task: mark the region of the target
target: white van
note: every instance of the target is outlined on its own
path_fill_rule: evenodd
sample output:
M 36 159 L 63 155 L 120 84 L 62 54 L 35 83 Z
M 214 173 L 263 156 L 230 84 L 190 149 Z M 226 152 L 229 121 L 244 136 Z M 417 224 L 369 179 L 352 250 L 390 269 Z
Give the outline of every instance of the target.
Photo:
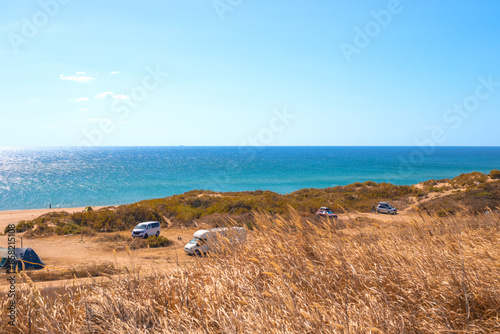
M 193 234 L 193 239 L 189 243 L 185 245 L 184 249 L 187 254 L 200 256 L 208 252 L 216 251 L 223 243 L 228 241 L 232 244 L 240 243 L 246 241 L 247 231 L 242 227 L 223 227 L 207 230 L 199 230 Z
M 136 225 L 132 232 L 132 237 L 138 237 L 147 238 L 154 235 L 159 236 L 161 231 L 160 223 L 157 221 L 150 221 L 146 222 L 143 222 Z

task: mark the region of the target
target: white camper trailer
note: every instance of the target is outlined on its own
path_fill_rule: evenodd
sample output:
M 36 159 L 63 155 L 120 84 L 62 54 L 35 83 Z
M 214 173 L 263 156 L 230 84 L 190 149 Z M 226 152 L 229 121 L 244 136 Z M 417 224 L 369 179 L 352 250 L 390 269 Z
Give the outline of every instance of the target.
M 199 230 L 194 233 L 193 238 L 189 243 L 185 245 L 184 249 L 187 254 L 200 256 L 203 254 L 216 251 L 221 248 L 225 244 L 233 245 L 246 241 L 247 231 L 241 227 L 223 227 L 221 228 L 215 228 L 208 230 Z

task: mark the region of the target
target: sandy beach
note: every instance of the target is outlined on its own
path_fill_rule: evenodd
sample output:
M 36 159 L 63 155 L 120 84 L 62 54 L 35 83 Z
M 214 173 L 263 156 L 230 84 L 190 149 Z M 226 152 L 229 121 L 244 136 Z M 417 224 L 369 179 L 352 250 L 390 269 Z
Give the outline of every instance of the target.
M 62 208 L 42 209 L 20 210 L 4 211 L 0 211 L 0 232 L 4 233 L 3 232 L 6 226 L 10 224 L 15 224 L 23 220 L 29 220 L 34 219 L 42 215 L 50 212 L 61 211 L 65 211 L 69 213 L 80 212 L 84 210 L 84 207 L 78 207 L 76 208 Z M 103 207 L 93 207 L 93 209 L 99 209 Z

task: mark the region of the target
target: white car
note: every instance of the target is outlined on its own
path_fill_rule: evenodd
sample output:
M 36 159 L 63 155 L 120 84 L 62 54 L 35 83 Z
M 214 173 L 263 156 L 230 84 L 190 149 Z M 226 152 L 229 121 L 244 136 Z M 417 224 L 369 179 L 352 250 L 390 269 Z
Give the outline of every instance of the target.
M 159 237 L 161 230 L 160 223 L 157 221 L 151 221 L 147 222 L 142 222 L 136 225 L 132 232 L 132 237 L 136 237 L 147 238 L 154 235 Z
M 215 251 L 223 245 L 223 244 L 228 242 L 233 245 L 234 244 L 243 242 L 246 240 L 247 232 L 243 227 L 223 227 L 219 228 L 215 228 L 208 230 L 199 230 L 193 234 L 193 238 L 189 243 L 185 245 L 184 250 L 187 254 L 200 256 L 209 252 Z

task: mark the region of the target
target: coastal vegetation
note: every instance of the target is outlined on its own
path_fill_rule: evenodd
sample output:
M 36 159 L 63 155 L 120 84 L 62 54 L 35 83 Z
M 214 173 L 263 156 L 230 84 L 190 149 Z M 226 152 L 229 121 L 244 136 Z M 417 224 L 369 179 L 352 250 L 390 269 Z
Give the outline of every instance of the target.
M 203 223 L 214 227 L 227 224 L 228 221 L 251 228 L 254 220 L 251 212 L 257 211 L 275 215 L 287 216 L 290 207 L 299 213 L 304 219 L 317 220 L 314 214 L 320 206 L 328 206 L 336 213 L 363 212 L 370 212 L 372 207 L 380 201 L 389 201 L 401 211 L 407 210 L 411 211 L 420 210 L 429 215 L 443 216 L 461 214 L 478 214 L 493 210 L 500 206 L 500 171 L 494 169 L 489 175 L 477 172 L 462 174 L 452 179 L 431 180 L 412 186 L 401 186 L 384 183 L 379 184 L 369 181 L 363 183 L 357 182 L 349 185 L 322 189 L 302 189 L 289 194 L 280 194 L 269 191 L 256 191 L 220 193 L 202 190 L 194 190 L 183 194 L 162 198 L 142 201 L 134 204 L 103 208 L 99 210 L 69 214 L 70 213 L 55 211 L 32 220 L 19 222 L 16 227 L 16 232 L 26 232 L 26 237 L 38 237 L 56 234 L 77 234 L 82 233 L 88 235 L 103 231 L 108 232 L 131 230 L 139 221 L 160 221 L 163 227 L 172 227 L 195 226 Z
M 129 267 L 126 272 L 108 279 L 84 284 L 39 289 L 25 273 L 18 274 L 18 282 L 27 282 L 16 293 L 16 328 L 0 321 L 0 333 L 33 332 L 62 333 L 362 333 L 427 333 L 448 332 L 494 333 L 500 331 L 500 218 L 497 212 L 440 217 L 428 215 L 417 207 L 417 214 L 398 223 L 369 224 L 360 228 L 347 226 L 340 230 L 325 222 L 305 222 L 299 213 L 291 211 L 288 218 L 266 213 L 256 213 L 248 242 L 240 247 L 227 247 L 218 252 L 192 262 L 179 263 L 171 270 L 144 274 L 139 268 Z M 1 309 L 6 309 L 9 299 L 5 298 L 0 303 Z M 109 273 L 116 269 L 108 265 Z
M 496 170 L 492 170 L 489 175 L 492 179 L 500 179 L 500 170 L 498 170 L 494 169 Z

